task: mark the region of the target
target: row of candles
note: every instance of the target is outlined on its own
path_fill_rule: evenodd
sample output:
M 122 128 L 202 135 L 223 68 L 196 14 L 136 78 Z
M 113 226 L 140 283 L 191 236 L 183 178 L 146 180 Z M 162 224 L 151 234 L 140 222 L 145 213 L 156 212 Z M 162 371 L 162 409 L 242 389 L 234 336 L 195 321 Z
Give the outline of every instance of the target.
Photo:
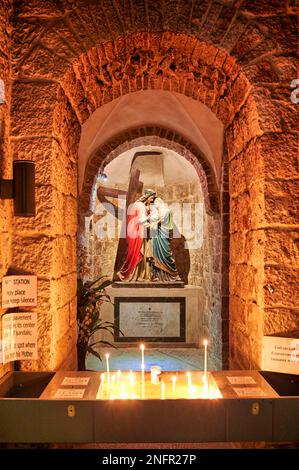
M 116 384 L 120 387 L 120 392 L 121 398 L 127 398 L 127 393 L 125 390 L 125 384 L 120 382 L 121 376 L 121 372 L 119 369 L 117 373 L 111 375 L 109 362 L 110 354 L 106 352 L 105 356 L 106 360 L 106 369 L 107 383 L 106 388 L 109 395 L 114 388 Z M 144 354 L 145 348 L 144 344 L 140 344 L 141 356 L 141 398 L 145 398 L 145 365 Z M 204 373 L 202 378 L 205 389 L 208 389 L 207 370 L 207 351 L 208 341 L 204 339 L 203 343 L 204 347 Z M 186 372 L 188 385 L 189 395 L 194 395 L 195 391 L 195 387 L 192 383 L 192 379 L 191 372 Z M 134 391 L 134 375 L 132 371 L 130 371 L 129 376 L 129 382 L 131 386 L 132 398 L 136 398 Z M 165 400 L 165 384 L 163 380 L 161 382 L 161 398 Z M 174 394 L 176 390 L 176 385 L 177 377 L 174 375 L 171 380 L 172 382 L 172 390 Z M 102 398 L 104 398 L 104 388 L 105 374 L 102 374 L 101 379 Z
M 203 341 L 204 349 L 204 375 L 206 381 L 207 375 L 207 348 L 208 342 L 206 339 Z M 141 372 L 143 376 L 145 372 L 145 368 L 144 353 L 145 348 L 144 344 L 140 344 L 141 354 Z M 110 371 L 109 360 L 110 354 L 106 352 L 105 356 L 106 360 L 106 369 L 108 380 L 109 382 L 110 378 Z

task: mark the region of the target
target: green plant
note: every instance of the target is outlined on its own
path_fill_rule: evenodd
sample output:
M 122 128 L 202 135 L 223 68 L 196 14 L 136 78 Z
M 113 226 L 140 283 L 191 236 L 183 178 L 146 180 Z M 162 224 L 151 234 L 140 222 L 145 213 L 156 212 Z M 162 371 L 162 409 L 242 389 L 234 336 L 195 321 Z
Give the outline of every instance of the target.
M 94 339 L 95 333 L 101 330 L 104 330 L 108 332 L 113 336 L 116 326 L 111 322 L 102 320 L 100 316 L 101 307 L 104 302 L 112 303 L 110 298 L 105 290 L 113 281 L 107 280 L 100 282 L 103 278 L 102 277 L 93 282 L 88 281 L 84 282 L 81 278 L 78 278 L 77 295 L 77 311 L 78 333 L 77 347 L 78 355 L 78 366 L 79 370 L 84 370 L 86 354 L 89 353 L 95 356 L 100 360 L 102 360 L 100 354 L 94 347 L 99 344 L 115 347 L 108 341 Z

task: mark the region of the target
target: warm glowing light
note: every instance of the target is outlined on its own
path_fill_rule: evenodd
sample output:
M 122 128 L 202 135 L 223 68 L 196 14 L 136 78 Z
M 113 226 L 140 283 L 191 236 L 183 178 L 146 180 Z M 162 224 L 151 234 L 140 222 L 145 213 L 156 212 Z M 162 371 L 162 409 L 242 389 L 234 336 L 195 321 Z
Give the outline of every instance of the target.
M 105 354 L 106 359 L 106 363 L 107 377 L 107 382 L 108 392 L 110 392 L 110 375 L 109 360 L 110 354 L 108 353 Z
M 178 377 L 174 376 L 172 378 L 172 388 L 174 394 L 176 390 L 176 384 L 177 378 Z
M 129 373 L 129 378 L 130 384 L 133 389 L 135 382 L 135 380 L 134 374 L 131 369 Z
M 103 372 L 101 375 L 101 398 L 104 399 L 104 387 L 105 375 Z
M 145 347 L 144 344 L 141 344 L 140 347 L 142 356 L 141 365 L 141 396 L 143 400 L 145 397 L 145 370 L 144 355 L 144 351 Z
M 196 398 L 196 386 L 195 386 L 191 384 L 188 388 L 189 396 L 191 398 Z
M 121 384 L 120 398 L 122 399 L 126 399 L 128 398 L 128 394 L 125 388 L 125 385 L 123 384 Z
M 145 370 L 144 355 L 144 351 L 145 347 L 144 344 L 141 344 L 140 347 L 142 356 L 141 365 L 141 370 Z
M 204 347 L 204 373 L 205 379 L 207 382 L 207 349 L 208 341 L 206 339 L 203 341 Z
M 100 384 L 97 396 L 98 399 L 107 400 L 111 400 L 120 399 L 124 400 L 129 399 L 159 399 L 166 400 L 179 398 L 190 399 L 216 399 L 223 398 L 211 373 L 206 375 L 202 372 L 176 372 L 175 374 L 168 372 L 163 372 L 163 379 L 160 383 L 161 388 L 150 380 L 151 376 L 150 372 L 146 373 L 144 371 L 134 372 L 131 370 L 126 373 L 121 371 L 111 372 L 109 366 L 109 360 L 108 363 L 107 372 L 100 374 Z

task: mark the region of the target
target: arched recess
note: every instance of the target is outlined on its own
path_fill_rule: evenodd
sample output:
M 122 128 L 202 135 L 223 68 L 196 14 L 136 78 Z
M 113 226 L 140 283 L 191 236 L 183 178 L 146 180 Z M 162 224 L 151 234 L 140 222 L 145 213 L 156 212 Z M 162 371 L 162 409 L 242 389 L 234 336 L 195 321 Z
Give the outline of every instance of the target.
M 164 32 L 127 34 L 112 41 L 104 42 L 100 40 L 88 41 L 88 47 L 79 47 L 73 55 L 75 59 L 67 70 L 70 61 L 60 64 L 60 57 L 53 73 L 48 74 L 42 65 L 49 62 L 49 57 L 39 62 L 38 55 L 28 66 L 25 59 L 19 63 L 23 74 L 15 81 L 13 89 L 12 134 L 14 158 L 31 158 L 38 162 L 38 211 L 36 219 L 22 224 L 16 219 L 14 243 L 15 260 L 38 273 L 40 279 L 39 328 L 41 358 L 39 363 L 23 367 L 64 367 L 66 359 L 75 344 L 75 310 L 76 270 L 74 252 L 74 236 L 77 227 L 76 214 L 77 180 L 76 160 L 81 126 L 96 108 L 124 94 L 143 89 L 164 89 L 182 93 L 206 104 L 223 122 L 225 129 L 225 142 L 223 175 L 222 210 L 225 215 L 224 225 L 228 235 L 228 171 L 230 175 L 231 213 L 231 257 L 230 280 L 231 366 L 250 368 L 259 366 L 262 334 L 276 330 L 284 308 L 288 311 L 287 330 L 294 322 L 294 312 L 288 301 L 288 280 L 292 277 L 292 269 L 282 252 L 283 274 L 276 275 L 281 262 L 273 258 L 265 246 L 279 246 L 279 223 L 290 227 L 296 224 L 290 207 L 281 221 L 283 210 L 273 204 L 273 196 L 281 178 L 290 180 L 282 193 L 292 192 L 296 174 L 294 152 L 282 167 L 275 165 L 276 159 L 271 149 L 275 146 L 281 157 L 296 148 L 294 107 L 284 100 L 284 90 L 275 92 L 275 87 L 267 85 L 279 82 L 274 68 L 268 75 L 266 84 L 258 81 L 259 67 L 249 59 L 244 62 L 245 53 L 235 53 L 240 59 L 238 64 L 234 55 L 208 43 L 212 39 L 208 33 L 203 33 L 204 22 L 201 26 L 203 41 L 192 35 Z M 258 56 L 266 50 L 268 45 L 258 41 L 256 51 L 253 46 L 250 51 Z M 282 65 L 280 79 L 289 80 L 289 70 Z M 275 297 L 271 298 L 271 290 L 264 290 L 264 285 L 275 283 Z M 256 45 L 256 37 L 248 35 L 241 40 L 242 45 L 252 37 Z M 225 307 L 228 337 L 228 302 Z M 287 148 L 282 133 L 289 136 Z M 29 98 L 35 93 L 34 106 Z M 34 67 L 37 78 L 31 78 Z M 265 186 L 265 175 L 271 176 Z M 38 157 L 42 147 L 43 159 Z M 83 49 L 89 49 L 78 58 Z M 279 284 L 279 279 L 283 280 L 283 288 Z M 30 247 L 35 242 L 33 253 Z M 224 167 L 227 159 L 229 168 Z
M 89 209 L 90 198 L 95 178 L 99 170 L 103 168 L 118 155 L 124 151 L 143 144 L 163 146 L 176 151 L 190 162 L 194 167 L 198 175 L 203 191 L 206 210 L 209 214 L 220 214 L 220 192 L 217 186 L 213 172 L 200 150 L 193 144 L 189 142 L 182 136 L 178 134 L 169 128 L 164 128 L 153 125 L 133 129 L 129 129 L 106 142 L 93 153 L 88 160 L 85 171 L 80 197 L 80 213 L 83 213 Z
M 201 332 L 202 336 L 209 336 L 211 352 L 211 358 L 217 367 L 228 367 L 227 359 L 228 355 L 227 328 L 227 318 L 222 318 L 222 304 L 226 304 L 226 299 L 228 287 L 228 257 L 222 258 L 222 239 L 225 235 L 222 230 L 223 224 L 221 218 L 219 191 L 210 193 L 208 182 L 211 178 L 211 173 L 206 174 L 203 168 L 208 168 L 201 152 L 183 138 L 170 130 L 157 127 L 145 127 L 138 129 L 130 129 L 106 143 L 95 151 L 87 163 L 79 205 L 79 230 L 85 232 L 86 221 L 93 220 L 92 225 L 100 219 L 96 215 L 92 215 L 94 210 L 94 196 L 96 192 L 98 171 L 108 166 L 113 160 L 118 159 L 121 166 L 121 155 L 139 147 L 149 146 L 153 148 L 172 150 L 193 167 L 197 175 L 199 190 L 203 194 L 204 208 L 203 212 L 204 244 L 200 249 L 188 251 L 183 254 L 179 243 L 179 257 L 191 255 L 191 265 L 197 264 L 202 275 L 191 273 L 191 279 L 203 289 L 203 312 L 200 313 L 203 326 Z M 116 252 L 116 246 L 111 240 L 107 245 L 103 244 L 105 254 L 109 259 L 110 263 L 105 263 L 105 269 L 110 268 L 111 274 L 111 252 Z M 101 251 L 103 247 L 91 230 L 92 237 L 91 250 Z M 86 248 L 89 244 L 86 234 L 78 239 Z M 93 268 L 91 259 L 91 271 L 99 276 L 105 273 Z M 173 200 L 168 199 L 167 202 L 171 204 Z M 184 281 L 188 284 L 188 276 Z M 90 279 L 95 278 L 92 273 Z M 199 260 L 194 261 L 197 255 Z M 85 215 L 89 216 L 85 221 Z

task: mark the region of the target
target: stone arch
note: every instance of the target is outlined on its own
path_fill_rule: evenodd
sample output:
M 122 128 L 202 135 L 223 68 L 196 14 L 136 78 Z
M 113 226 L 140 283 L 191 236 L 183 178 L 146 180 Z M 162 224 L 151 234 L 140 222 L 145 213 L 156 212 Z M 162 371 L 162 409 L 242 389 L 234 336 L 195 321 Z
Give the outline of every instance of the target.
M 60 85 L 74 110 L 79 121 L 82 125 L 97 108 L 128 93 L 147 89 L 164 90 L 180 93 L 200 101 L 210 108 L 223 123 L 226 127 L 232 122 L 234 115 L 238 112 L 250 91 L 250 83 L 233 57 L 216 47 L 186 34 L 166 33 L 144 33 L 126 35 L 117 38 L 113 41 L 106 42 L 92 48 L 87 52 L 82 54 L 74 61 L 60 80 Z
M 87 229 L 86 221 L 91 220 L 95 228 L 101 219 L 99 209 L 100 203 L 95 196 L 99 182 L 96 177 L 99 168 L 105 172 L 105 168 L 115 159 L 119 168 L 123 154 L 127 156 L 128 150 L 135 149 L 149 145 L 155 149 L 170 149 L 175 152 L 183 159 L 187 160 L 188 164 L 193 166 L 198 176 L 197 186 L 192 188 L 193 192 L 188 191 L 188 183 L 184 188 L 184 197 L 176 201 L 191 201 L 186 196 L 193 194 L 198 197 L 197 188 L 199 189 L 201 203 L 204 199 L 203 223 L 204 229 L 203 246 L 190 251 L 186 247 L 182 250 L 185 240 L 183 231 L 180 239 L 173 243 L 172 247 L 179 271 L 186 284 L 193 286 L 201 286 L 203 303 L 205 307 L 201 313 L 203 325 L 211 310 L 215 318 L 214 325 L 213 337 L 209 334 L 211 346 L 214 350 L 214 360 L 218 367 L 228 367 L 228 348 L 225 341 L 227 328 L 226 321 L 221 322 L 221 315 L 223 272 L 228 273 L 228 259 L 221 261 L 220 253 L 222 232 L 221 215 L 209 209 L 209 196 L 206 175 L 195 155 L 181 144 L 177 143 L 175 139 L 169 140 L 163 136 L 173 137 L 174 133 L 168 134 L 169 130 L 153 126 L 145 136 L 147 128 L 126 130 L 124 140 L 120 134 L 109 143 L 110 152 L 105 144 L 97 149 L 91 157 L 86 168 L 86 176 L 82 191 L 85 198 L 79 209 L 80 223 L 79 245 L 85 247 L 88 274 L 87 279 L 92 280 L 108 273 L 113 273 L 113 266 L 117 246 L 113 240 L 101 241 L 95 229 Z M 173 194 L 180 194 L 174 189 L 170 192 L 166 190 L 169 204 L 173 203 Z M 109 172 L 112 179 L 112 187 L 118 181 L 113 179 L 113 173 Z M 197 268 L 198 264 L 206 265 L 203 270 Z M 163 191 L 161 187 L 159 193 L 163 199 Z M 201 330 L 200 336 L 209 332 Z M 127 188 L 119 186 L 122 190 Z
M 91 155 L 86 166 L 84 180 L 82 190 L 80 196 L 80 213 L 88 210 L 93 183 L 99 169 L 106 165 L 115 158 L 126 150 L 141 145 L 148 145 L 146 144 L 161 146 L 174 150 L 188 160 L 194 167 L 197 172 L 202 189 L 207 213 L 212 214 L 218 214 L 220 209 L 219 191 L 216 185 L 215 178 L 211 169 L 205 160 L 200 150 L 181 136 L 172 130 L 156 126 L 148 126 L 140 128 L 129 129 L 121 134 L 116 135 L 114 138 L 106 142 Z

